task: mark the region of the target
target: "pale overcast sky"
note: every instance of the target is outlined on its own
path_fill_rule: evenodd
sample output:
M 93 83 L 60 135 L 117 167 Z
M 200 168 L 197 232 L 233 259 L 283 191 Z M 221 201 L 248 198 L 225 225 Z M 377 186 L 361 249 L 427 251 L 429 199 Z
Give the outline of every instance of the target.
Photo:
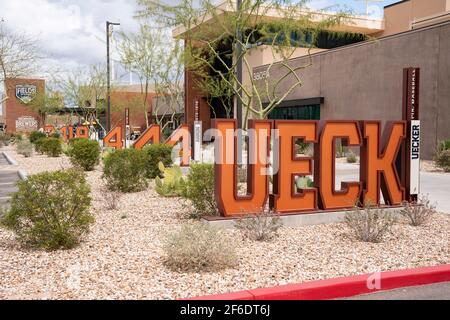
M 24 31 L 36 37 L 41 43 L 42 48 L 51 59 L 51 63 L 57 65 L 59 69 L 69 70 L 78 66 L 105 62 L 105 21 L 108 20 L 121 23 L 122 30 L 136 30 L 137 24 L 133 16 L 138 8 L 134 0 L 0 0 L 0 20 L 3 19 L 8 28 Z M 333 4 L 345 5 L 355 10 L 355 13 L 365 13 L 365 2 L 356 0 L 312 0 L 309 5 L 314 8 L 323 8 Z M 395 0 L 388 0 L 381 2 L 370 3 L 371 13 L 375 15 L 382 14 L 382 7 L 397 1 Z

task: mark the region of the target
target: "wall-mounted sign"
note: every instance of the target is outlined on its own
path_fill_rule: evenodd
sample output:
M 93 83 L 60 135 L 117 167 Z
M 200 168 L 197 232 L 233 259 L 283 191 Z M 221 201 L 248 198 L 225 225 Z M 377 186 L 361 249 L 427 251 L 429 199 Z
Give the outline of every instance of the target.
M 406 174 L 405 181 L 408 199 L 415 201 L 420 193 L 420 163 L 421 141 L 421 127 L 419 103 L 420 93 L 420 68 L 404 68 L 403 117 L 404 120 L 408 121 L 408 137 L 406 143 L 405 155 L 407 172 Z
M 36 131 L 38 128 L 38 122 L 34 117 L 24 116 L 25 117 L 21 117 L 16 120 L 16 131 L 19 132 L 29 132 Z
M 263 71 L 257 72 L 254 73 L 253 76 L 254 81 L 259 81 L 267 79 L 270 77 L 270 73 L 267 69 L 267 71 Z
M 16 95 L 17 99 L 18 99 L 24 103 L 27 104 L 33 100 L 33 98 L 37 91 L 37 87 L 34 85 L 17 85 L 16 88 Z
M 195 121 L 194 126 L 194 159 L 197 163 L 202 161 L 202 145 L 203 141 L 202 136 L 203 129 L 202 122 L 200 121 Z

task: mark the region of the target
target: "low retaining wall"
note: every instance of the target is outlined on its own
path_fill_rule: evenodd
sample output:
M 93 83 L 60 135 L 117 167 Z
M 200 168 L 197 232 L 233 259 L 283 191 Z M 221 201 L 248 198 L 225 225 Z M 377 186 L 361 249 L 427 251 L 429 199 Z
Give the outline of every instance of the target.
M 298 214 L 284 215 L 280 215 L 280 219 L 284 226 L 292 228 L 297 228 L 312 225 L 326 224 L 337 223 L 343 222 L 346 214 L 352 211 L 325 211 L 327 212 L 309 213 Z M 202 221 L 210 225 L 220 229 L 233 229 L 235 226 L 236 218 L 228 218 L 212 217 L 203 219 Z M 404 207 L 398 206 L 400 207 L 391 207 L 384 209 L 388 212 L 395 214 Z
M 382 273 L 315 281 L 299 284 L 280 286 L 271 288 L 250 290 L 234 293 L 194 298 L 190 300 L 326 300 L 352 297 L 360 295 L 414 286 L 426 285 L 450 281 L 450 265 L 442 265 L 440 266 L 414 269 L 386 272 Z

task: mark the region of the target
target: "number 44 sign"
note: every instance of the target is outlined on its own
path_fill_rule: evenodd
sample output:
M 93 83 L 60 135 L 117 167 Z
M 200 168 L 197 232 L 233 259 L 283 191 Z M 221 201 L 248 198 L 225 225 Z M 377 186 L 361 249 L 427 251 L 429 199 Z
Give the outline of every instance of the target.
M 181 166 L 189 166 L 191 155 L 191 142 L 189 128 L 187 125 L 181 125 L 164 143 L 168 145 L 174 146 L 181 142 Z M 133 145 L 134 149 L 140 150 L 150 143 L 157 144 L 161 143 L 161 129 L 159 125 L 152 125 L 137 139 Z M 120 149 L 124 148 L 123 133 L 123 127 L 117 126 L 106 135 L 103 141 L 105 146 Z

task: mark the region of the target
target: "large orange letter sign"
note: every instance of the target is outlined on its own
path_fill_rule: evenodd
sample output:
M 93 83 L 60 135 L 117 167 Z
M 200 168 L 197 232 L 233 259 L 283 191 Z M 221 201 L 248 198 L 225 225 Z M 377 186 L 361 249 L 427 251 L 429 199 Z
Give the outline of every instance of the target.
M 122 149 L 123 147 L 122 133 L 122 129 L 119 125 L 118 127 L 116 127 L 107 134 L 103 140 L 105 146 L 110 147 L 117 149 Z
M 143 149 L 151 140 L 154 144 L 159 144 L 160 142 L 160 126 L 158 125 L 151 125 L 136 141 L 132 147 L 136 149 L 139 150 Z
M 317 209 L 317 189 L 313 188 L 298 190 L 294 180 L 295 176 L 303 176 L 312 174 L 312 157 L 298 157 L 295 152 L 295 139 L 301 139 L 307 143 L 317 143 L 317 122 L 313 121 L 276 121 L 275 126 L 279 133 L 280 138 L 279 159 L 279 170 L 274 179 L 274 186 L 275 200 L 274 209 L 279 213 L 293 213 L 301 211 L 309 211 Z
M 249 171 L 247 184 L 248 186 L 248 195 L 243 197 L 239 196 L 237 190 L 237 140 L 235 134 L 236 124 L 236 120 L 215 120 L 214 124 L 218 132 L 216 139 L 216 186 L 215 190 L 216 194 L 216 198 L 220 212 L 225 216 L 234 216 L 260 212 L 267 202 L 269 192 L 268 177 L 267 173 L 270 141 L 272 126 L 272 121 L 250 121 L 250 127 L 254 134 L 252 143 L 249 143 L 249 159 L 252 159 L 254 163 L 249 163 L 248 169 Z
M 73 129 L 73 127 L 71 126 L 65 126 L 60 129 L 60 132 L 62 136 L 65 141 L 68 141 L 74 138 Z
M 358 123 L 357 121 L 349 122 L 330 121 L 321 123 L 322 128 L 321 133 L 320 145 L 316 145 L 315 150 L 315 185 L 320 189 L 320 197 L 319 202 L 323 210 L 352 208 L 360 198 L 361 190 L 361 182 L 342 182 L 340 191 L 336 191 L 335 180 L 335 175 L 336 139 L 340 138 L 344 140 L 348 146 L 360 146 L 362 141 Z
M 366 141 L 361 151 L 361 178 L 365 184 L 365 188 L 363 196 L 363 203 L 375 205 L 380 203 L 380 186 L 387 205 L 399 205 L 404 199 L 406 190 L 402 187 L 395 164 L 400 147 L 406 136 L 406 122 L 392 122 L 388 123 L 382 140 L 381 135 L 381 122 L 369 121 L 362 123 L 364 138 Z
M 173 133 L 167 141 L 166 143 L 171 146 L 173 146 L 177 144 L 177 143 L 181 141 L 182 143 L 182 155 L 181 166 L 189 166 L 189 164 L 191 156 L 191 145 L 189 127 L 188 125 L 182 125 Z
M 48 135 L 49 135 L 53 134 L 56 130 L 54 126 L 52 125 L 45 125 L 44 128 L 44 132 Z
M 89 139 L 89 128 L 86 126 L 78 126 L 76 130 L 76 137 L 79 138 Z

